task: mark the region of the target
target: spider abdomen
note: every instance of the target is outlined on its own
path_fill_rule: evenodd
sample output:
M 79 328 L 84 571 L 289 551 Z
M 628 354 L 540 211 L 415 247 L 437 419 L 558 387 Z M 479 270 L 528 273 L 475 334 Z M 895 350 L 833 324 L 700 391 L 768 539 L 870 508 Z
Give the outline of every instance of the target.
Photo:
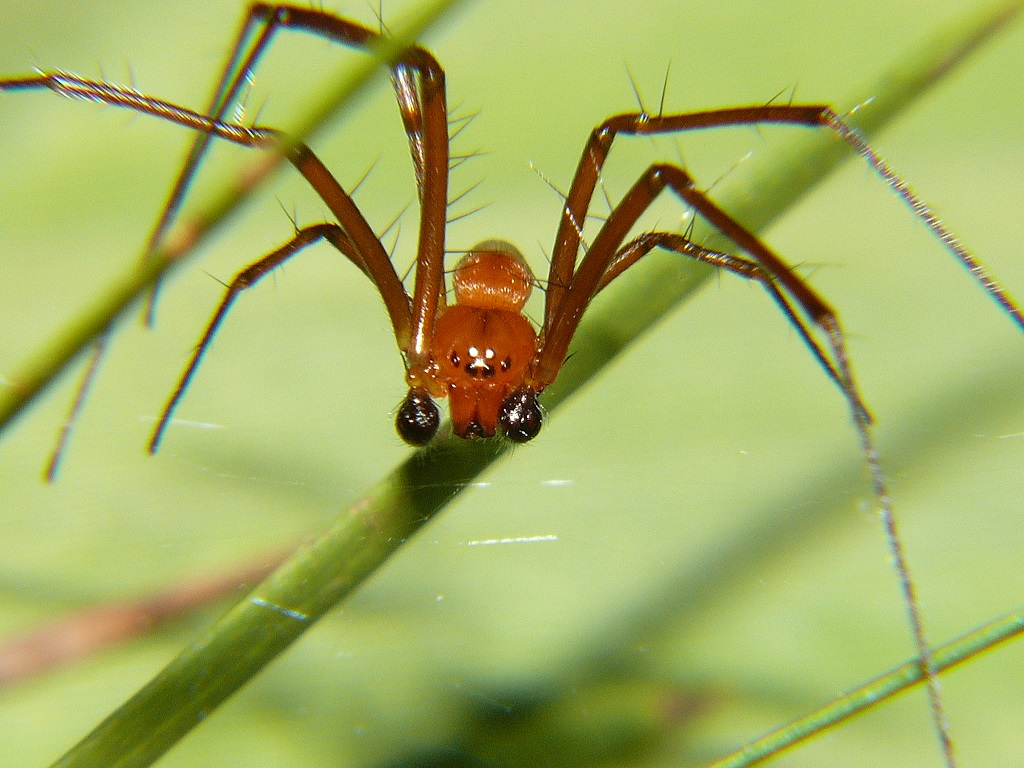
M 477 244 L 459 261 L 454 270 L 453 283 L 457 304 L 485 309 L 502 309 L 517 313 L 521 312 L 532 290 L 534 277 L 522 254 L 510 243 L 500 240 L 488 240 Z

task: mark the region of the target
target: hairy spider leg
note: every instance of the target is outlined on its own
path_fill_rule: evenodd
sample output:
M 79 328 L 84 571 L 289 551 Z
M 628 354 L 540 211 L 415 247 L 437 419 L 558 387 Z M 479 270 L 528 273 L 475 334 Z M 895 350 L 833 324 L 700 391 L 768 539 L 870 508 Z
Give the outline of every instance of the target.
M 711 250 L 698 245 L 685 236 L 671 232 L 651 231 L 643 234 L 619 248 L 601 279 L 595 294 L 601 291 L 617 277 L 653 249 L 658 248 L 673 252 L 733 273 L 740 277 L 757 282 L 765 289 L 797 331 L 818 362 L 838 387 L 842 388 L 840 376 L 812 334 L 806 322 L 799 316 L 792 303 L 779 288 L 771 274 L 758 262 L 732 254 Z
M 139 93 L 133 89 L 61 73 L 46 73 L 29 77 L 0 80 L 0 90 L 50 89 L 61 95 L 97 101 L 151 115 L 196 131 L 202 131 L 243 146 L 282 151 L 291 164 L 299 171 L 332 212 L 350 244 L 343 252 L 372 280 L 382 297 L 401 349 L 408 355 L 414 338 L 414 326 L 411 302 L 385 249 L 351 198 L 308 146 L 301 142 L 294 142 L 275 129 L 257 126 L 249 127 L 215 121 L 200 113 Z
M 409 368 L 420 372 L 411 378 L 422 379 L 437 307 L 444 305 L 443 276 L 444 240 L 449 166 L 447 112 L 443 70 L 430 52 L 419 46 L 411 46 L 391 69 L 392 81 L 410 149 L 421 207 L 420 246 L 414 289 L 418 304 L 410 328 L 395 323 L 396 312 L 389 307 L 397 342 Z M 288 4 L 253 3 L 246 13 L 205 114 L 213 123 L 224 123 L 224 116 L 237 99 L 279 29 L 291 29 L 310 33 L 344 45 L 372 51 L 384 36 L 364 26 L 327 12 Z M 177 216 L 215 131 L 198 129 L 149 237 L 142 258 L 153 253 Z M 50 483 L 55 479 L 63 454 L 104 355 L 111 329 L 107 329 L 95 344 L 44 474 Z M 418 411 L 424 403 L 410 393 L 403 408 L 435 423 L 440 421 L 436 407 Z M 153 326 L 160 283 L 159 279 L 148 294 L 145 316 L 147 325 Z M 99 95 L 73 94 L 103 100 Z M 419 383 L 410 383 L 410 389 L 421 389 Z
M 776 291 L 770 291 L 828 373 L 838 385 L 851 410 L 864 457 L 869 467 L 887 541 L 904 598 L 904 603 L 920 669 L 925 679 L 933 721 L 947 766 L 956 766 L 951 735 L 929 643 L 880 461 L 871 433 L 869 415 L 854 379 L 844 338 L 835 312 L 755 236 L 716 205 L 696 187 L 691 177 L 680 167 L 657 163 L 649 168 L 615 208 L 592 243 L 555 311 L 545 344 L 537 358 L 537 369 L 545 376 L 556 376 L 560 362 L 552 370 L 543 368 L 545 352 L 559 362 L 578 324 L 579 315 L 602 285 L 604 273 L 614 264 L 622 241 L 642 214 L 666 186 L 752 257 L 769 274 L 769 282 L 777 281 L 824 333 L 832 354 L 832 361 L 827 359 L 784 297 Z
M 786 104 L 729 108 L 657 116 L 644 113 L 624 113 L 610 117 L 594 129 L 588 139 L 565 201 L 554 244 L 545 303 L 544 328 L 551 328 L 553 316 L 573 280 L 582 237 L 582 227 L 609 151 L 617 135 L 657 135 L 720 127 L 768 124 L 785 124 L 828 129 L 860 155 L 972 276 L 1009 317 L 1024 331 L 1024 313 L 999 283 L 900 176 L 830 106 Z M 806 297 L 810 302 L 821 301 L 812 295 Z
M 292 240 L 240 271 L 228 285 L 226 292 L 194 350 L 193 355 L 163 410 L 149 442 L 148 450 L 152 455 L 157 451 L 171 416 L 183 396 L 225 315 L 240 293 L 253 286 L 261 279 L 295 255 L 304 248 L 325 239 L 367 273 L 353 242 L 339 225 L 331 223 L 322 223 L 297 230 Z
M 346 46 L 372 51 L 383 35 L 360 24 L 324 11 L 288 4 L 253 3 L 248 9 L 223 68 L 205 114 L 214 121 L 223 122 L 225 114 L 236 102 L 278 31 L 291 30 L 306 32 Z M 427 136 L 424 115 L 424 100 L 420 97 L 417 79 L 434 79 L 440 68 L 431 53 L 416 45 L 407 51 L 400 61 L 392 67 L 392 79 L 402 120 L 409 142 L 420 199 L 424 195 Z M 153 251 L 177 216 L 195 174 L 209 146 L 211 133 L 199 132 L 195 136 L 148 240 L 146 254 Z M 156 291 L 154 287 L 147 318 L 151 325 Z
M 926 681 L 933 721 L 947 766 L 956 764 L 949 727 L 920 610 L 877 451 L 871 435 L 869 415 L 853 376 L 843 334 L 835 311 L 749 230 L 717 206 L 693 181 L 685 169 L 669 164 L 652 164 L 607 218 L 577 269 L 576 264 L 582 239 L 582 226 L 611 143 L 618 132 L 637 134 L 665 133 L 718 126 L 775 123 L 828 127 L 860 154 L 1017 324 L 1024 329 L 1024 316 L 1009 295 L 906 183 L 830 107 L 786 105 L 727 109 L 654 117 L 639 112 L 614 116 L 593 130 L 566 198 L 551 261 L 541 346 L 528 382 L 530 398 L 556 379 L 583 313 L 598 292 L 657 244 L 713 264 L 716 258 L 697 252 L 687 253 L 689 243 L 664 239 L 649 246 L 641 237 L 622 246 L 629 231 L 666 186 L 748 254 L 768 278 L 762 282 L 785 313 L 848 402 L 870 473 L 886 536 L 903 595 L 909 625 L 916 646 L 919 666 Z M 821 329 L 832 355 L 829 359 L 780 289 L 784 290 L 812 323 Z M 743 274 L 744 268 L 730 270 Z

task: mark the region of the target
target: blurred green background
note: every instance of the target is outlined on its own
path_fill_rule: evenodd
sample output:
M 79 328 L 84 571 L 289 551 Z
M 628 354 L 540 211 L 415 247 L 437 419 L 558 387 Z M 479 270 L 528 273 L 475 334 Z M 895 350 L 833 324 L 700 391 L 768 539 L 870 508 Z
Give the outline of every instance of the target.
M 554 762 L 699 764 L 908 658 L 913 650 L 853 432 L 842 400 L 760 289 L 723 275 L 551 418 L 538 441 L 511 454 L 405 548 L 346 604 L 166 758 L 162 765 L 338 766 L 439 760 L 528 764 L 526 741 L 504 750 L 501 717 L 550 698 L 571 728 L 527 724 L 521 733 L 559 733 L 573 752 L 542 740 L 538 749 Z M 39 478 L 78 378 L 70 375 L 14 426 L 0 444 L 0 632 L 16 633 L 77 607 L 146 593 L 315 534 L 407 453 L 390 425 L 403 391 L 401 365 L 381 302 L 364 278 L 329 249 L 314 249 L 238 301 L 189 392 L 157 458 L 144 455 L 147 434 L 223 289 L 219 282 L 289 237 L 293 224 L 322 220 L 324 205 L 287 171 L 165 288 L 155 332 L 128 322 L 118 336 L 72 442 L 59 484 L 48 488 Z M 450 229 L 451 249 L 496 236 L 517 242 L 542 275 L 557 221 L 560 200 L 530 168 L 567 187 L 588 131 L 608 114 L 636 108 L 626 66 L 654 111 L 668 65 L 667 111 L 766 102 L 780 92 L 802 102 L 838 102 L 904 49 L 973 3 L 925 1 L 792 2 L 477 2 L 454 15 L 428 42 L 447 70 L 451 104 L 479 116 L 454 147 L 483 153 L 454 172 L 454 193 L 482 181 L 462 209 L 490 204 Z M 1024 487 L 1024 360 L 1020 335 L 865 167 L 853 161 L 766 236 L 841 312 L 889 476 L 931 638 L 943 641 L 1021 603 L 1019 498 Z M 0 96 L 0 384 L 135 261 L 188 139 L 181 130 L 120 111 L 39 93 Z M 1024 26 L 1018 24 L 873 143 L 1016 294 L 1024 295 L 1021 219 Z M 132 83 L 150 94 L 202 106 L 242 10 L 238 3 L 165 2 L 32 3 L 0 6 L 0 74 L 55 68 Z M 54 759 L 159 669 L 221 608 L 115 652 L 0 693 L 0 763 L 33 767 Z M 950 720 L 965 765 L 1011 765 L 1023 761 L 1022 648 L 1012 644 L 943 677 Z M 379 229 L 415 198 L 408 156 L 390 91 L 383 83 L 355 114 L 312 143 L 344 184 L 376 165 L 356 199 Z M 938 765 L 924 694 L 916 691 L 778 759 L 776 765 Z M 707 185 L 783 136 L 779 131 L 736 131 L 617 145 L 606 178 L 609 195 L 619 196 L 648 162 L 679 157 Z M 292 35 L 266 59 L 247 102 L 248 116 L 286 127 L 346 54 L 318 40 Z M 653 737 L 618 753 L 588 732 L 654 701 Z M 198 200 L 241 153 L 219 150 L 199 183 Z M 411 262 L 416 217 L 406 214 L 395 261 Z M 373 25 L 373 11 L 354 3 L 343 11 Z M 656 222 L 672 227 L 681 212 L 668 205 Z M 533 537 L 543 541 L 481 545 L 485 541 Z

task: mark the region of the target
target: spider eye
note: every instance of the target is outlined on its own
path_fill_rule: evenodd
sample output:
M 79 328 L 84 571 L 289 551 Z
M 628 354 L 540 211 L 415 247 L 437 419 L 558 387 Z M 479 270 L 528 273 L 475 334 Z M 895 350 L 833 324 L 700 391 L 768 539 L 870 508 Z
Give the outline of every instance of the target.
M 415 446 L 423 446 L 430 442 L 436 433 L 440 422 L 440 414 L 436 405 L 424 389 L 415 388 L 410 390 L 398 411 L 396 418 L 396 429 L 400 437 L 408 444 Z
M 525 387 L 516 390 L 503 400 L 499 413 L 499 423 L 506 438 L 517 443 L 524 443 L 534 438 L 539 432 L 542 424 L 543 414 L 537 399 L 537 393 L 531 389 Z

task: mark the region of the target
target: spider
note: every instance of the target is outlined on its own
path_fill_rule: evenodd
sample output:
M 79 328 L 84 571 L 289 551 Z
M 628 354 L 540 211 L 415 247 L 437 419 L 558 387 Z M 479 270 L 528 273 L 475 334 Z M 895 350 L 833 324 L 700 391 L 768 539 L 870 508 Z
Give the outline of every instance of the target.
M 306 144 L 294 145 L 288 156 L 338 220 L 301 228 L 290 241 L 246 268 L 233 279 L 155 428 L 149 447 L 153 453 L 215 333 L 238 294 L 312 243 L 325 239 L 363 271 L 381 293 L 405 367 L 409 390 L 396 415 L 396 429 L 404 441 L 420 447 L 432 441 L 441 421 L 435 398 L 449 398 L 454 433 L 462 438 L 493 437 L 499 429 L 512 442 L 527 442 L 539 433 L 543 416 L 537 397 L 557 377 L 584 311 L 596 294 L 655 247 L 667 249 L 758 282 L 770 293 L 864 424 L 869 418 L 853 379 L 837 315 L 831 307 L 775 253 L 701 191 L 684 167 L 658 163 L 648 168 L 615 207 L 580 261 L 582 225 L 616 135 L 655 135 L 724 126 L 774 123 L 829 128 L 869 161 L 1023 327 L 1024 319 L 1009 297 L 919 199 L 830 107 L 822 105 L 773 105 L 730 108 L 682 114 L 627 113 L 611 117 L 595 128 L 587 141 L 560 218 L 547 279 L 542 327 L 537 333 L 521 312 L 535 280 L 525 260 L 512 243 L 492 239 L 474 246 L 454 269 L 455 305 L 447 307 L 444 280 L 445 233 L 450 156 L 444 71 L 432 54 L 417 45 L 392 68 L 392 79 L 414 166 L 421 212 L 414 287 L 411 297 L 376 234 L 348 194 Z M 371 47 L 381 33 L 330 13 L 294 6 L 257 3 L 251 6 L 208 114 L 201 114 L 120 86 L 60 72 L 0 80 L 0 91 L 46 88 L 67 96 L 99 101 L 156 116 L 196 130 L 197 136 L 152 239 L 159 240 L 177 209 L 212 135 L 250 147 L 272 147 L 285 138 L 274 128 L 237 126 L 222 119 L 278 29 L 304 30 L 353 47 Z M 626 242 L 630 229 L 666 187 L 725 234 L 748 255 L 742 257 L 707 249 L 674 232 L 648 232 Z M 824 331 L 831 355 L 811 336 L 810 323 Z M 259 39 L 246 54 L 245 43 L 259 26 Z
M 469 249 L 453 270 L 454 303 L 448 304 L 445 282 L 446 225 L 451 154 L 445 73 L 434 56 L 420 45 L 409 48 L 391 68 L 392 82 L 411 154 L 420 210 L 416 266 L 410 294 L 383 244 L 351 197 L 307 144 L 292 142 L 277 129 L 233 123 L 224 117 L 239 99 L 247 78 L 280 29 L 300 30 L 353 48 L 372 49 L 385 33 L 324 11 L 297 6 L 256 3 L 250 6 L 208 110 L 197 112 L 123 86 L 60 72 L 0 79 L 0 91 L 48 89 L 65 96 L 102 102 L 159 118 L 196 131 L 194 141 L 150 241 L 156 244 L 167 232 L 213 137 L 253 148 L 287 147 L 287 158 L 326 204 L 336 221 L 300 227 L 290 240 L 242 270 L 230 283 L 158 421 L 149 446 L 154 453 L 212 340 L 238 295 L 309 246 L 325 240 L 364 273 L 382 297 L 405 368 L 407 392 L 395 418 L 396 431 L 409 445 L 424 446 L 432 442 L 442 422 L 436 400 L 448 399 L 454 435 L 468 439 L 502 436 L 518 444 L 538 435 L 544 418 L 538 397 L 558 377 L 584 312 L 597 294 L 654 249 L 670 251 L 759 283 L 779 307 L 848 403 L 875 481 L 876 495 L 890 520 L 886 491 L 870 435 L 870 415 L 854 379 L 841 326 L 834 308 L 757 236 L 720 207 L 680 164 L 656 163 L 646 169 L 609 214 L 589 244 L 583 240 L 583 226 L 616 136 L 649 136 L 729 126 L 779 124 L 829 130 L 863 157 L 1022 329 L 1024 317 L 1015 303 L 925 204 L 838 113 L 826 105 L 770 104 L 672 114 L 636 112 L 613 115 L 595 128 L 586 141 L 559 218 L 546 282 L 542 320 L 537 329 L 521 311 L 537 281 L 517 247 L 503 240 L 486 240 Z M 724 234 L 743 255 L 708 249 L 676 231 L 650 231 L 631 237 L 631 232 L 655 200 L 666 190 Z M 898 569 L 904 584 L 922 668 L 928 671 L 928 652 L 898 541 L 892 538 Z
M 655 247 L 677 253 L 760 283 L 778 305 L 850 405 L 857 423 L 866 426 L 871 420 L 853 377 L 842 331 L 835 310 L 764 243 L 705 194 L 682 166 L 666 163 L 651 164 L 613 209 L 589 246 L 583 242 L 583 225 L 616 135 L 649 136 L 728 126 L 782 124 L 829 129 L 863 156 L 1023 329 L 1024 316 L 1008 295 L 927 206 L 834 110 L 825 105 L 770 104 L 677 114 L 624 113 L 610 117 L 591 131 L 564 203 L 550 260 L 541 328 L 537 331 L 521 311 L 536 281 L 520 251 L 512 243 L 494 239 L 477 244 L 454 266 L 454 305 L 447 305 L 444 261 L 450 155 L 445 73 L 433 54 L 415 45 L 392 68 L 392 81 L 412 157 L 421 211 L 413 292 L 408 293 L 383 244 L 347 192 L 306 144 L 292 144 L 287 157 L 329 208 L 337 221 L 298 228 L 291 240 L 238 273 L 232 281 L 158 421 L 148 447 L 154 452 L 224 317 L 238 295 L 311 244 L 324 240 L 335 247 L 369 278 L 382 296 L 406 370 L 408 390 L 395 419 L 397 432 L 409 445 L 424 446 L 435 437 L 441 421 L 436 399 L 448 398 L 454 434 L 466 439 L 502 436 L 516 443 L 528 442 L 539 433 L 544 416 L 537 397 L 559 374 L 585 309 L 600 291 Z M 196 137 L 150 241 L 157 243 L 173 219 L 213 136 L 256 149 L 277 146 L 288 139 L 277 129 L 228 123 L 224 117 L 279 29 L 301 30 L 347 46 L 370 49 L 383 33 L 325 11 L 297 6 L 256 3 L 250 7 L 208 111 L 202 114 L 119 85 L 60 72 L 0 80 L 0 91 L 47 88 L 65 96 L 97 101 L 156 116 L 196 131 Z M 643 213 L 666 188 L 735 243 L 744 256 L 707 249 L 678 233 L 654 230 L 626 240 Z M 813 336 L 813 326 L 824 335 L 824 346 Z

